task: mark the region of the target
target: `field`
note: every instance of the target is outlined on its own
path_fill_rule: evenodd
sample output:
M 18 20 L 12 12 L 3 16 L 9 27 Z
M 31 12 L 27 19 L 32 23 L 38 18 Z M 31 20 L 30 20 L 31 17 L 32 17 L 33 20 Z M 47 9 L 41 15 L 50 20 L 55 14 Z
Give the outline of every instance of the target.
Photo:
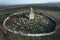
M 6 10 L 4 9 L 4 10 L 0 10 L 0 40 L 60 40 L 60 11 L 59 10 L 39 9 L 35 11 L 41 12 L 41 13 L 49 15 L 49 16 L 53 17 L 57 23 L 57 29 L 56 32 L 53 34 L 48 36 L 44 36 L 44 37 L 27 37 L 27 36 L 22 36 L 22 35 L 14 34 L 7 31 L 5 32 L 4 28 L 3 28 L 2 24 L 5 18 L 11 14 L 15 12 L 23 11 L 18 8 L 14 8 L 14 9 L 8 9 Z M 17 9 L 15 10 L 15 9 Z

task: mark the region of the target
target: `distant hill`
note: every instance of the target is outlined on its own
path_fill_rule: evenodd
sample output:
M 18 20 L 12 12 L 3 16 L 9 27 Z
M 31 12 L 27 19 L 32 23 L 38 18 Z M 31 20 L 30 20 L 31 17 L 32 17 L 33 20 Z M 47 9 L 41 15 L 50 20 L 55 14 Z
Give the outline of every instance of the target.
M 36 8 L 41 7 L 39 8 L 44 9 L 55 10 L 59 10 L 60 12 L 60 2 L 47 2 L 49 3 L 45 3 L 41 4 L 43 3 L 31 4 L 22 4 L 12 5 L 8 5 L 1 3 L 0 4 L 0 10 L 10 9 L 14 8 L 18 8 L 28 6 L 39 6 Z
M 60 2 L 34 3 L 34 4 L 60 4 Z M 8 3 L 8 4 L 5 3 L 0 3 L 0 6 L 5 6 L 5 5 L 23 5 L 23 4 L 11 4 L 11 3 Z M 25 5 L 25 4 L 24 5 Z
M 60 2 L 47 2 L 49 3 L 45 3 L 48 4 L 60 4 Z

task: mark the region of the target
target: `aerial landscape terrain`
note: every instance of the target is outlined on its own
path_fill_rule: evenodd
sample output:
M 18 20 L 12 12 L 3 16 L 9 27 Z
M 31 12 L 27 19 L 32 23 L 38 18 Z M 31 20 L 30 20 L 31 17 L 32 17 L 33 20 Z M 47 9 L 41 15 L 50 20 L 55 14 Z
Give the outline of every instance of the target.
M 29 5 L 12 5 L 6 6 L 8 5 L 4 6 L 0 6 L 0 40 L 60 40 L 60 4 L 31 4 Z M 27 37 L 29 36 L 24 36 L 19 34 L 15 34 L 8 31 L 4 29 L 3 24 L 3 22 L 5 19 L 6 18 L 10 15 L 14 13 L 25 11 L 30 9 L 30 7 L 34 7 L 32 8 L 35 9 L 36 12 L 41 12 L 39 13 L 45 14 L 52 17 L 56 22 L 56 29 L 55 33 L 47 36 L 37 36 L 39 37 L 35 36 L 31 36 Z

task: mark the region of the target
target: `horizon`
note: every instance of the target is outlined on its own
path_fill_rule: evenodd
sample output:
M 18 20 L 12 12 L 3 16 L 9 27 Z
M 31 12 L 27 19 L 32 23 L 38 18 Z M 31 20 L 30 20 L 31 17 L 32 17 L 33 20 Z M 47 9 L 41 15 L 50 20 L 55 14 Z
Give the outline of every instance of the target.
M 0 5 L 12 5 L 23 4 L 34 4 L 41 3 L 39 4 L 44 3 L 54 2 L 58 2 L 56 3 L 60 2 L 60 0 L 0 0 Z

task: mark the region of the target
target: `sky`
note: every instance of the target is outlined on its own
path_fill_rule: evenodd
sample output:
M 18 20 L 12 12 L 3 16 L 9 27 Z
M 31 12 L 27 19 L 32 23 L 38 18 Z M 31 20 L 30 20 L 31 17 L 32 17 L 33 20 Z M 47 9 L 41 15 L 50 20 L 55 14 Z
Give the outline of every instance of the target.
M 0 0 L 0 4 L 6 5 L 10 5 L 21 4 L 31 4 L 38 3 L 42 3 L 53 2 L 60 2 L 60 0 Z

